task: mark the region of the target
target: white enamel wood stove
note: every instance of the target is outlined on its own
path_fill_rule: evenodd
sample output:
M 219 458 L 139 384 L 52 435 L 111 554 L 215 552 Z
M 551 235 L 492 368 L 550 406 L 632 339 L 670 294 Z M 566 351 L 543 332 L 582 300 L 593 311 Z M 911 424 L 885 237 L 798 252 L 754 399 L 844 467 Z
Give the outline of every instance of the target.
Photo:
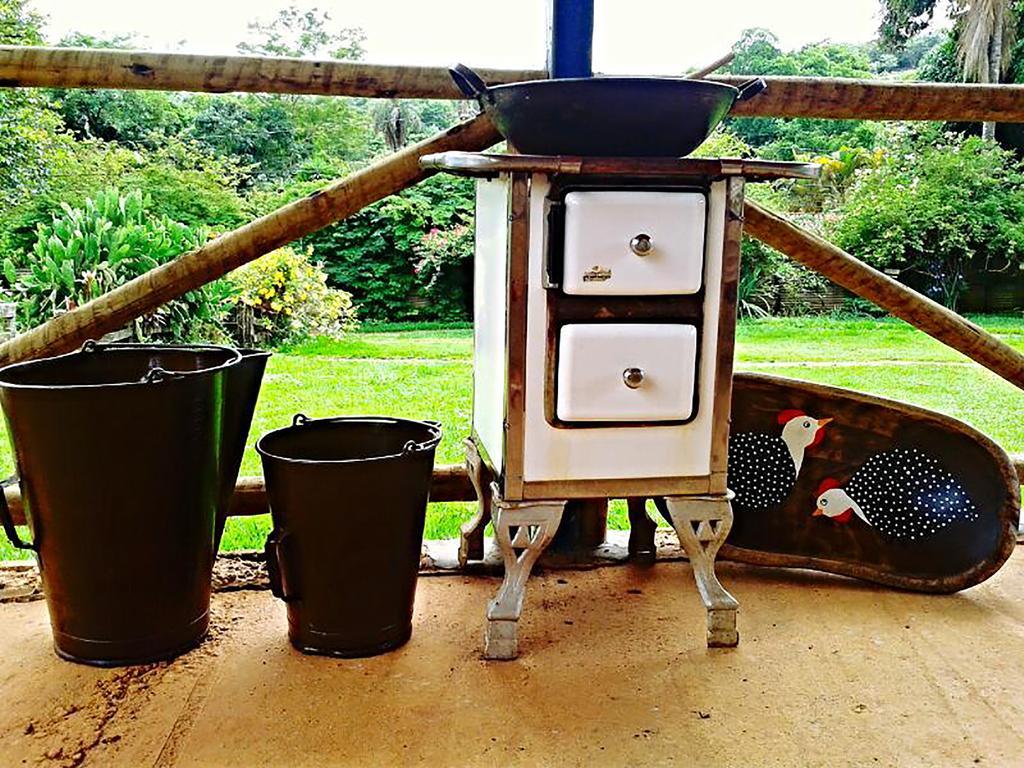
M 464 528 L 459 560 L 482 558 L 482 527 L 490 518 L 505 565 L 504 583 L 487 610 L 485 657 L 503 659 L 517 656 L 517 628 L 529 572 L 554 535 L 567 502 L 576 499 L 657 497 L 689 559 L 708 614 L 708 645 L 735 646 L 737 601 L 721 586 L 714 572 L 715 557 L 731 527 L 732 515 L 726 473 L 737 289 L 745 180 L 815 176 L 815 168 L 797 164 L 718 160 L 574 158 L 447 153 L 423 158 L 424 167 L 477 176 L 473 435 L 467 441 L 467 461 L 480 498 L 479 515 Z

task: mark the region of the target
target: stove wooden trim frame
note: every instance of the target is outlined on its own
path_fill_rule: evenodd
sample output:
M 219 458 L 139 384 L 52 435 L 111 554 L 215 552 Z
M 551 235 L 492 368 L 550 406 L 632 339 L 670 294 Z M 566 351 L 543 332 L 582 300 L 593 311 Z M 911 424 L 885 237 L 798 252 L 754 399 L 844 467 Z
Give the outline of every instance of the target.
M 728 440 L 731 412 L 739 279 L 743 230 L 746 180 L 741 176 L 728 179 L 726 191 L 726 214 L 724 250 L 722 256 L 722 268 L 717 350 L 718 354 L 713 409 L 711 456 L 711 493 L 727 493 Z
M 444 171 L 460 175 L 484 177 L 513 172 L 598 176 L 602 175 L 638 178 L 661 177 L 670 179 L 704 177 L 710 179 L 737 176 L 752 182 L 785 179 L 817 180 L 821 176 L 821 165 L 806 163 L 744 159 L 666 158 L 548 156 L 448 151 L 423 156 L 420 161 L 421 168 Z
M 526 358 L 527 322 L 527 300 L 530 236 L 530 174 L 516 172 L 512 174 L 509 195 L 509 214 L 506 310 L 506 398 L 504 428 L 505 435 L 504 444 L 505 455 L 504 468 L 500 478 L 500 486 L 503 496 L 508 499 L 522 498 L 524 480 Z

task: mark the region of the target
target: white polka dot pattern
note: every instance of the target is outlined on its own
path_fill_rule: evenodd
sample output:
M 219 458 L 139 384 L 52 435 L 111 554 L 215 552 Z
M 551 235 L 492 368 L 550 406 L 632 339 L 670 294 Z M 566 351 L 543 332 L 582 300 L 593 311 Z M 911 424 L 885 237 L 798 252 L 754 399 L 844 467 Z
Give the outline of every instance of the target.
M 853 476 L 845 487 L 846 492 L 860 508 L 871 525 L 884 535 L 900 539 L 918 540 L 932 535 L 956 521 L 976 521 L 979 516 L 976 506 L 960 483 L 933 457 L 916 448 L 892 450 L 873 456 Z
M 766 510 L 781 505 L 788 497 L 796 482 L 796 471 L 793 459 L 784 441 L 779 437 L 764 433 L 748 433 L 731 434 L 729 442 L 728 468 L 729 486 L 736 495 L 734 506 L 751 510 Z

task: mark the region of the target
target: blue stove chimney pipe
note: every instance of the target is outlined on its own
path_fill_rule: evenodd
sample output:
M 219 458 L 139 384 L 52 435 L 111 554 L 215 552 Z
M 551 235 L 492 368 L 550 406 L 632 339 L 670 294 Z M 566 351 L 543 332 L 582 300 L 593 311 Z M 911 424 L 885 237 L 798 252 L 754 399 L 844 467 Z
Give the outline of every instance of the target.
M 548 64 L 548 69 L 552 78 L 592 77 L 593 73 L 592 68 L 592 50 L 594 19 L 594 0 L 550 0 Z

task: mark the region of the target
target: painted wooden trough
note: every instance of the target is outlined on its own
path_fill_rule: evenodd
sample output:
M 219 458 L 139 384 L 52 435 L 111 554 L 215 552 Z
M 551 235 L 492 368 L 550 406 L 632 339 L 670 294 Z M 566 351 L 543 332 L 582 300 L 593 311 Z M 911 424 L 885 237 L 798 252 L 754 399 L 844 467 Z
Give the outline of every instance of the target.
M 728 559 L 763 565 L 811 568 L 921 592 L 950 593 L 978 584 L 997 571 L 1014 549 L 1020 506 L 1020 487 L 1014 465 L 1005 452 L 984 434 L 953 418 L 907 404 L 843 389 L 747 372 L 735 375 L 730 446 L 730 486 L 735 492 L 734 525 L 721 555 Z

